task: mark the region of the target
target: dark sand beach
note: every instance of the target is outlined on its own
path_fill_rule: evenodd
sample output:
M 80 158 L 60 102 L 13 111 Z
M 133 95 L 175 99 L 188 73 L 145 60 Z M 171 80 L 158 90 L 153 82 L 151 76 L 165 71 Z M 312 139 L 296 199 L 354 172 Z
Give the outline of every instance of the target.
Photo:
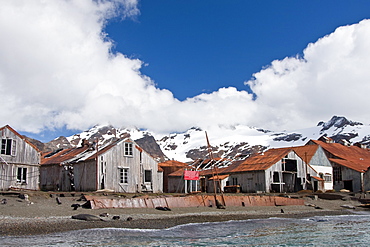
M 305 201 L 306 205 L 296 206 L 279 206 L 227 207 L 224 209 L 219 209 L 212 207 L 204 207 L 172 208 L 171 211 L 163 211 L 152 208 L 144 208 L 88 209 L 80 207 L 75 211 L 71 205 L 79 202 L 79 196 L 51 197 L 49 193 L 37 192 L 25 192 L 29 197 L 25 199 L 16 194 L 6 194 L 0 195 L 0 201 L 6 198 L 6 204 L 0 204 L 0 235 L 4 236 L 15 235 L 33 235 L 93 228 L 129 228 L 152 229 L 160 229 L 188 223 L 217 222 L 232 220 L 242 220 L 275 217 L 281 217 L 300 218 L 324 215 L 334 215 L 355 214 L 360 211 L 365 209 L 357 207 L 360 203 L 355 200 L 329 200 L 321 199 L 310 196 L 301 196 Z M 88 221 L 72 219 L 72 215 L 87 214 L 98 216 L 102 214 L 108 214 L 108 217 L 100 217 L 104 220 L 98 221 Z M 356 209 L 349 209 L 342 205 L 353 206 Z M 112 219 L 114 215 L 120 218 L 116 220 Z

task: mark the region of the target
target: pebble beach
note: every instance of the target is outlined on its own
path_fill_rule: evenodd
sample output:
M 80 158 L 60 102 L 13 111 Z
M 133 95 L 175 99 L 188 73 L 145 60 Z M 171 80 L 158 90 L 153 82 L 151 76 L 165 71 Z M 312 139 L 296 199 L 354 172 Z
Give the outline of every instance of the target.
M 8 193 L 0 195 L 0 236 L 36 235 L 85 229 L 100 228 L 125 228 L 148 229 L 162 229 L 189 223 L 218 222 L 233 220 L 260 219 L 274 217 L 280 217 L 299 218 L 324 215 L 343 215 L 354 214 L 366 210 L 357 206 L 361 203 L 355 200 L 330 200 L 320 199 L 316 197 L 302 196 L 305 201 L 305 205 L 295 206 L 226 207 L 225 209 L 218 209 L 214 207 L 204 207 L 172 208 L 171 211 L 164 211 L 151 208 L 125 208 L 103 209 L 90 209 L 79 207 L 75 210 L 72 205 L 78 203 L 79 196 L 68 196 L 64 197 L 54 196 L 45 192 L 31 192 L 25 197 L 15 193 Z M 71 217 L 80 214 L 87 214 L 97 216 L 102 220 L 94 221 L 89 221 L 74 219 Z

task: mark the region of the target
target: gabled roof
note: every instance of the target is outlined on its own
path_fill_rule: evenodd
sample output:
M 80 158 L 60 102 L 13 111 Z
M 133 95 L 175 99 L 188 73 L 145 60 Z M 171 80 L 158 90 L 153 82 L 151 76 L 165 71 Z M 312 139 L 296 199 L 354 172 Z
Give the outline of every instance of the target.
M 6 128 L 10 130 L 12 132 L 17 136 L 23 140 L 28 144 L 34 148 L 37 152 L 41 152 L 34 144 L 28 141 L 25 137 L 21 135 L 11 127 L 8 125 L 6 125 L 2 127 L 1 126 L 0 131 L 1 131 L 5 129 Z
M 44 154 L 41 160 L 41 165 L 60 164 L 67 162 L 74 159 L 76 156 L 81 154 L 87 151 L 88 149 L 88 147 L 80 147 L 78 148 L 72 148 L 61 150 L 60 151 L 53 154 L 51 152 Z
M 314 145 L 308 145 L 304 146 L 292 147 L 292 148 L 296 153 L 305 163 L 309 164 L 312 158 L 315 154 L 318 148 L 318 146 Z
M 321 146 L 326 152 L 330 153 L 332 157 L 328 157 L 330 161 L 357 171 L 361 172 L 365 172 L 370 166 L 370 153 L 369 149 L 365 149 L 355 146 L 345 146 L 341 144 L 337 143 L 326 143 L 321 141 L 315 140 L 310 140 L 310 142 Z
M 370 160 L 356 160 L 358 161 L 339 159 L 329 158 L 329 160 L 335 163 L 346 167 L 359 172 L 366 172 L 370 165 Z
M 259 171 L 263 171 L 269 168 L 283 158 L 289 153 L 293 151 L 291 148 L 278 148 L 276 149 L 270 149 L 263 153 L 264 154 L 259 154 L 248 158 L 244 160 L 238 161 L 233 162 L 230 166 L 219 172 L 220 173 L 234 173 L 238 172 Z
M 56 164 L 69 163 L 76 162 L 86 160 L 91 160 L 96 158 L 96 156 L 99 156 L 103 154 L 121 142 L 133 142 L 129 139 L 119 139 L 100 148 L 97 149 L 99 150 L 92 149 L 88 146 L 73 148 L 71 148 L 59 151 L 54 154 L 48 153 L 42 156 L 41 166 L 42 165 Z

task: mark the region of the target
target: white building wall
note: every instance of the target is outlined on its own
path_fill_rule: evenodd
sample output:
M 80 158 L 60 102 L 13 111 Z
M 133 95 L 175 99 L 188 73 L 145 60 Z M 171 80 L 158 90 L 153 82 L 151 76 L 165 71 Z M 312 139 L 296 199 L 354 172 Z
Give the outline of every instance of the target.
M 333 190 L 333 179 L 332 172 L 333 170 L 331 166 L 330 167 L 324 166 L 317 166 L 311 165 L 312 168 L 317 172 L 319 177 L 320 177 L 320 173 L 324 174 L 322 175 L 329 174 L 330 174 L 331 180 L 332 181 L 325 181 L 324 184 L 324 189 L 327 190 Z
M 318 148 L 314 155 L 311 159 L 310 164 L 313 169 L 317 172 L 317 173 L 319 177 L 321 172 L 323 175 L 328 174 L 331 176 L 331 181 L 325 181 L 324 184 L 325 190 L 333 190 L 333 170 L 332 166 L 325 153 L 321 146 L 318 146 Z

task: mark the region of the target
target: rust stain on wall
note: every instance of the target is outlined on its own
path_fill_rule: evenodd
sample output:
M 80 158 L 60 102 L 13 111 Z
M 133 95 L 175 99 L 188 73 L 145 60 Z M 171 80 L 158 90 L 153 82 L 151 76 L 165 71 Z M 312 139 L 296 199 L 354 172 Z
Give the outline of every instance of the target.
M 208 195 L 200 195 L 181 197 L 164 197 L 150 198 L 144 197 L 111 199 L 103 197 L 85 195 L 85 199 L 90 203 L 91 209 L 114 208 L 146 208 L 167 207 L 171 208 L 190 207 L 204 207 L 215 206 L 215 197 Z M 224 196 L 226 206 L 276 206 L 299 205 L 304 205 L 304 200 L 292 198 L 273 196 Z M 221 200 L 221 196 L 216 196 L 217 200 Z

